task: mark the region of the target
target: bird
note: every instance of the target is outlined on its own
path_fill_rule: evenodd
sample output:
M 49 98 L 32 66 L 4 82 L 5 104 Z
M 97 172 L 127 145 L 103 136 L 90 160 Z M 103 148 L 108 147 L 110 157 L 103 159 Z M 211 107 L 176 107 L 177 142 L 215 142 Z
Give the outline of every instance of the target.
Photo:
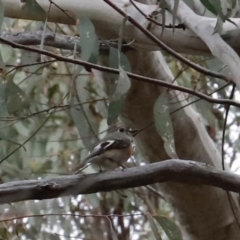
M 132 142 L 133 142 L 131 134 L 135 133 L 137 130 L 132 130 L 125 128 L 120 128 L 115 132 L 110 134 L 105 137 L 96 144 L 95 145 L 89 155 L 83 160 L 81 162 L 74 172 L 77 174 L 83 170 L 87 164 L 92 165 L 95 169 L 98 168 L 100 172 L 104 169 L 108 171 L 113 170 L 119 167 L 125 168 L 124 163 L 130 158 L 133 153 L 133 149 Z

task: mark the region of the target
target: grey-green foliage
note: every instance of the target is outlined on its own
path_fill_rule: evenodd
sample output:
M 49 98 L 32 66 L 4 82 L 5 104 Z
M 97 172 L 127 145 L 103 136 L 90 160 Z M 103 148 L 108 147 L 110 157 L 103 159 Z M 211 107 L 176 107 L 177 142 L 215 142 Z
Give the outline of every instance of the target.
M 175 148 L 174 133 L 171 117 L 169 109 L 168 94 L 165 92 L 159 96 L 154 105 L 153 116 L 154 114 L 154 123 L 157 130 L 159 134 L 164 142 L 164 147 L 166 152 L 170 158 L 177 158 L 177 156 Z

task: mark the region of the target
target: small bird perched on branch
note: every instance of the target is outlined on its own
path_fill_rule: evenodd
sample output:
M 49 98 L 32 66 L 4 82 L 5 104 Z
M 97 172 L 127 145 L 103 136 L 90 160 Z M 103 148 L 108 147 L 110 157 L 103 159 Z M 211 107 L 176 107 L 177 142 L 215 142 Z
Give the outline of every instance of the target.
M 85 165 L 89 163 L 89 165 L 93 164 L 93 165 L 98 167 L 100 171 L 105 170 L 111 170 L 115 169 L 119 167 L 125 168 L 123 165 L 131 156 L 133 152 L 132 142 L 132 138 L 131 134 L 135 133 L 137 130 L 129 130 L 125 128 L 121 128 L 116 132 L 112 133 L 108 135 L 98 142 L 90 153 L 88 157 L 84 159 L 76 169 L 75 174 L 79 173 L 83 170 Z

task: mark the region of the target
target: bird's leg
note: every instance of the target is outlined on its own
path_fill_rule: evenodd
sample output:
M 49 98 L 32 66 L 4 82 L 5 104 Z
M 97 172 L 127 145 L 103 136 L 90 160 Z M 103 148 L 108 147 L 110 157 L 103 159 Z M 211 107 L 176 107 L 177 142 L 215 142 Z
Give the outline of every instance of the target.
M 98 165 L 99 170 L 99 174 L 100 173 L 104 171 L 102 170 L 100 165 Z
M 117 164 L 117 166 L 118 164 L 120 168 L 121 167 L 123 171 L 126 167 L 119 163 L 118 163 L 111 158 L 108 158 L 108 160 L 113 162 Z

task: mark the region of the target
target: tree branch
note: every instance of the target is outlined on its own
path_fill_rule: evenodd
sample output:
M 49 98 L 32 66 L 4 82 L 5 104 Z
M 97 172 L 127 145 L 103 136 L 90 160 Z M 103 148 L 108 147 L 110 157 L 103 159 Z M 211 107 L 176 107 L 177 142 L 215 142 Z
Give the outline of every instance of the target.
M 3 31 L 0 36 L 12 42 L 13 42 L 24 45 L 40 45 L 42 40 L 43 34 L 44 34 L 44 46 L 49 46 L 61 49 L 70 50 L 74 50 L 76 44 L 77 42 L 77 51 L 81 52 L 80 38 L 81 37 L 64 35 L 48 31 L 44 33 L 45 32 L 41 31 L 31 32 L 9 32 Z M 108 41 L 100 41 L 100 50 L 103 51 L 109 51 L 109 46 L 114 46 L 118 47 L 116 46 L 118 45 L 113 42 Z M 109 44 L 110 45 L 106 45 L 106 42 Z
M 220 61 L 228 67 L 232 75 L 232 78 L 238 89 L 240 89 L 239 72 L 240 63 L 240 59 L 236 52 L 222 39 L 219 33 L 215 32 L 215 25 L 210 25 L 208 21 L 193 12 L 183 1 L 179 1 L 179 5 L 177 11 L 177 15 L 190 30 L 191 30 L 206 43 L 213 55 L 213 56 L 217 57 Z M 174 11 L 175 4 L 175 0 L 169 0 L 165 2 L 169 8 Z
M 129 77 L 143 82 L 146 82 L 160 86 L 166 87 L 183 92 L 191 94 L 207 101 L 211 103 L 222 104 L 230 105 L 238 107 L 240 107 L 240 103 L 237 102 L 237 101 L 225 99 L 217 99 L 207 96 L 207 95 L 192 89 L 180 86 L 158 79 L 150 78 L 127 72 L 126 72 Z M 119 74 L 119 70 L 103 66 L 102 66 L 81 60 L 75 59 L 70 58 L 55 54 L 51 52 L 44 50 L 27 46 L 13 42 L 9 40 L 2 37 L 0 37 L 0 42 L 10 45 L 12 47 L 34 52 L 48 56 L 60 61 L 68 62 L 86 67 L 90 69 L 92 68 L 95 69 L 106 72 Z M 214 75 L 213 73 L 213 77 L 217 77 Z
M 175 182 L 196 185 L 202 184 L 221 188 L 228 191 L 231 191 L 240 193 L 240 177 L 236 174 L 224 171 L 217 170 L 209 165 L 193 161 L 179 160 L 172 159 L 150 164 L 144 166 L 106 172 L 83 175 L 85 174 L 63 176 L 59 177 L 42 180 L 31 180 L 17 181 L 6 183 L 0 185 L 0 203 L 8 203 L 34 199 L 44 199 L 57 198 L 55 197 L 101 192 L 138 187 L 156 183 L 167 182 Z

